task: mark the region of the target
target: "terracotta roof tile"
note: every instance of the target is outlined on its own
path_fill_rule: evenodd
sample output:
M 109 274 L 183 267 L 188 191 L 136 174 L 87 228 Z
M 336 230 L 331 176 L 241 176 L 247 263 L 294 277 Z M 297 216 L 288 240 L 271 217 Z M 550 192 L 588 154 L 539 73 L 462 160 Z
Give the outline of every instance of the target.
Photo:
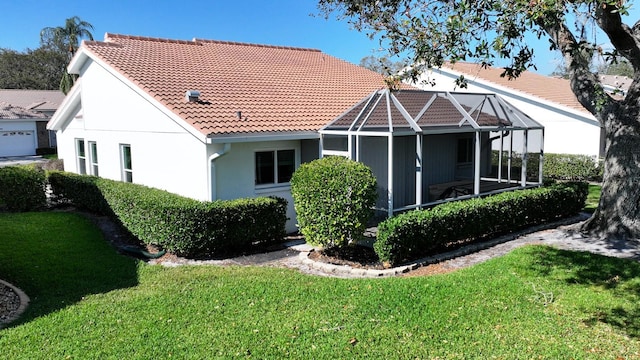
M 524 72 L 516 79 L 510 80 L 506 77 L 499 76 L 504 70 L 501 68 L 491 67 L 483 68 L 477 63 L 457 62 L 454 64 L 445 64 L 443 67 L 451 69 L 464 74 L 468 79 L 479 79 L 508 88 L 514 89 L 528 95 L 532 95 L 545 100 L 549 101 L 589 114 L 587 110 L 580 104 L 571 89 L 569 80 L 561 78 L 545 76 L 529 71 Z
M 385 87 L 383 77 L 376 73 L 323 53 L 320 50 L 195 39 L 191 41 L 160 39 L 123 35 L 106 34 L 104 42 L 93 41 L 82 43 L 87 50 L 107 63 L 142 89 L 205 135 L 285 131 L 315 131 L 348 109 L 373 91 Z M 186 90 L 198 90 L 201 94 L 199 102 L 189 102 L 184 99 Z M 237 118 L 240 111 L 242 119 Z

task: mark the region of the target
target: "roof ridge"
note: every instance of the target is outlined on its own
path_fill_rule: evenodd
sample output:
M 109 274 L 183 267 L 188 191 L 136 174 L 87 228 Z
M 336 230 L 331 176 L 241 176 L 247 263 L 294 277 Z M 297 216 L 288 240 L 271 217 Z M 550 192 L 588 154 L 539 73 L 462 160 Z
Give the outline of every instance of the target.
M 105 35 L 104 43 L 113 43 L 114 40 L 119 39 L 137 40 L 146 41 L 160 42 L 165 43 L 172 43 L 192 45 L 200 45 L 198 42 L 194 41 L 163 38 L 151 37 L 131 35 L 107 33 Z
M 209 43 L 218 44 L 249 46 L 261 47 L 270 48 L 283 49 L 303 51 L 322 52 L 320 49 L 286 46 L 275 45 L 252 43 L 241 42 L 229 41 L 218 40 L 204 39 L 194 38 L 192 41 L 205 44 Z

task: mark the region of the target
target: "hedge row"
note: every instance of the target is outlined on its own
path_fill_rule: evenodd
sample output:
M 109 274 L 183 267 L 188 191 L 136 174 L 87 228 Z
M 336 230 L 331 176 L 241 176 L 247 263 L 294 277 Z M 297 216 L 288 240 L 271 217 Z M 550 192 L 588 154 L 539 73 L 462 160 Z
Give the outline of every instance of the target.
M 582 155 L 545 153 L 543 160 L 543 174 L 545 178 L 568 181 L 602 181 L 603 171 L 603 162 L 592 156 Z M 529 154 L 527 162 L 527 178 L 532 180 L 537 179 L 539 170 L 539 154 Z M 520 154 L 514 153 L 511 160 L 512 170 L 519 178 L 522 164 L 522 158 Z M 499 152 L 494 150 L 492 156 L 493 173 L 497 175 L 497 168 Z M 506 158 L 509 152 L 503 152 L 503 174 L 507 173 Z
M 96 177 L 60 172 L 52 172 L 49 176 L 49 181 L 56 200 L 72 202 L 76 207 L 89 211 L 114 217 L 132 234 L 145 243 L 157 245 L 177 255 L 189 257 L 208 257 L 242 250 L 253 244 L 267 244 L 280 241 L 285 237 L 286 209 L 286 200 L 278 198 L 241 199 L 229 201 L 203 202 L 183 197 L 169 192 L 140 185 L 120 182 Z
M 604 167 L 602 162 L 593 157 L 584 155 L 562 154 L 545 154 L 544 158 L 543 169 L 544 176 L 550 178 L 558 180 L 583 181 L 602 181 Z
M 565 183 L 534 189 L 506 192 L 484 198 L 478 198 L 442 204 L 428 210 L 417 210 L 398 215 L 379 224 L 377 240 L 374 244 L 374 248 L 381 261 L 394 265 L 427 256 L 446 245 L 455 242 L 467 242 L 485 236 L 495 235 L 556 219 L 576 214 L 583 208 L 588 191 L 587 183 Z
M 46 198 L 45 193 L 46 177 L 44 171 L 40 171 L 33 168 L 14 166 L 0 168 L 0 204 L 3 204 L 10 211 L 20 212 L 27 211 L 40 210 L 46 206 Z

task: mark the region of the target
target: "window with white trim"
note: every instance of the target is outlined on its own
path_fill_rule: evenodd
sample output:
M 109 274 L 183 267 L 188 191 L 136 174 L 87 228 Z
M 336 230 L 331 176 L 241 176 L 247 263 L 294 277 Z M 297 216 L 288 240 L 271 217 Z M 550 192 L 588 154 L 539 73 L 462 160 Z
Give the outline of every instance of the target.
M 132 177 L 132 161 L 131 146 L 128 144 L 120 144 L 121 166 L 121 171 L 122 181 L 127 182 L 133 182 Z
M 89 156 L 91 167 L 90 166 L 91 171 L 91 175 L 98 176 L 99 176 L 98 165 L 98 160 L 97 143 L 94 141 L 90 141 L 88 142 L 89 148 Z
M 295 170 L 295 151 L 291 149 L 283 150 L 260 151 L 255 153 L 255 185 L 263 185 L 284 184 L 289 183 L 293 173 Z
M 87 174 L 86 167 L 86 156 L 85 143 L 84 139 L 76 139 L 76 146 L 77 166 L 77 170 L 78 174 Z

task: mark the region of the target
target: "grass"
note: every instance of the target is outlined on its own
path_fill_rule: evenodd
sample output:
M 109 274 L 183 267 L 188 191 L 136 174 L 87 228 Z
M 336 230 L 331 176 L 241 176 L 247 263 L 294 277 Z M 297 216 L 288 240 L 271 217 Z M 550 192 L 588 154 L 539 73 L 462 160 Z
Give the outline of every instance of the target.
M 589 190 L 584 210 L 587 212 L 593 213 L 596 209 L 598 206 L 601 190 L 601 185 L 591 184 L 589 186 Z
M 640 356 L 640 263 L 538 246 L 524 247 L 503 257 L 453 273 L 428 277 L 350 280 L 305 275 L 289 269 L 263 267 L 186 266 L 175 268 L 152 266 L 121 256 L 108 246 L 90 222 L 71 213 L 32 213 L 24 214 L 0 214 L 0 276 L 25 290 L 33 301 L 23 318 L 0 332 L 0 358 L 22 359 L 79 358 L 121 359 L 178 358 L 409 358 L 573 358 L 578 359 L 631 358 Z

